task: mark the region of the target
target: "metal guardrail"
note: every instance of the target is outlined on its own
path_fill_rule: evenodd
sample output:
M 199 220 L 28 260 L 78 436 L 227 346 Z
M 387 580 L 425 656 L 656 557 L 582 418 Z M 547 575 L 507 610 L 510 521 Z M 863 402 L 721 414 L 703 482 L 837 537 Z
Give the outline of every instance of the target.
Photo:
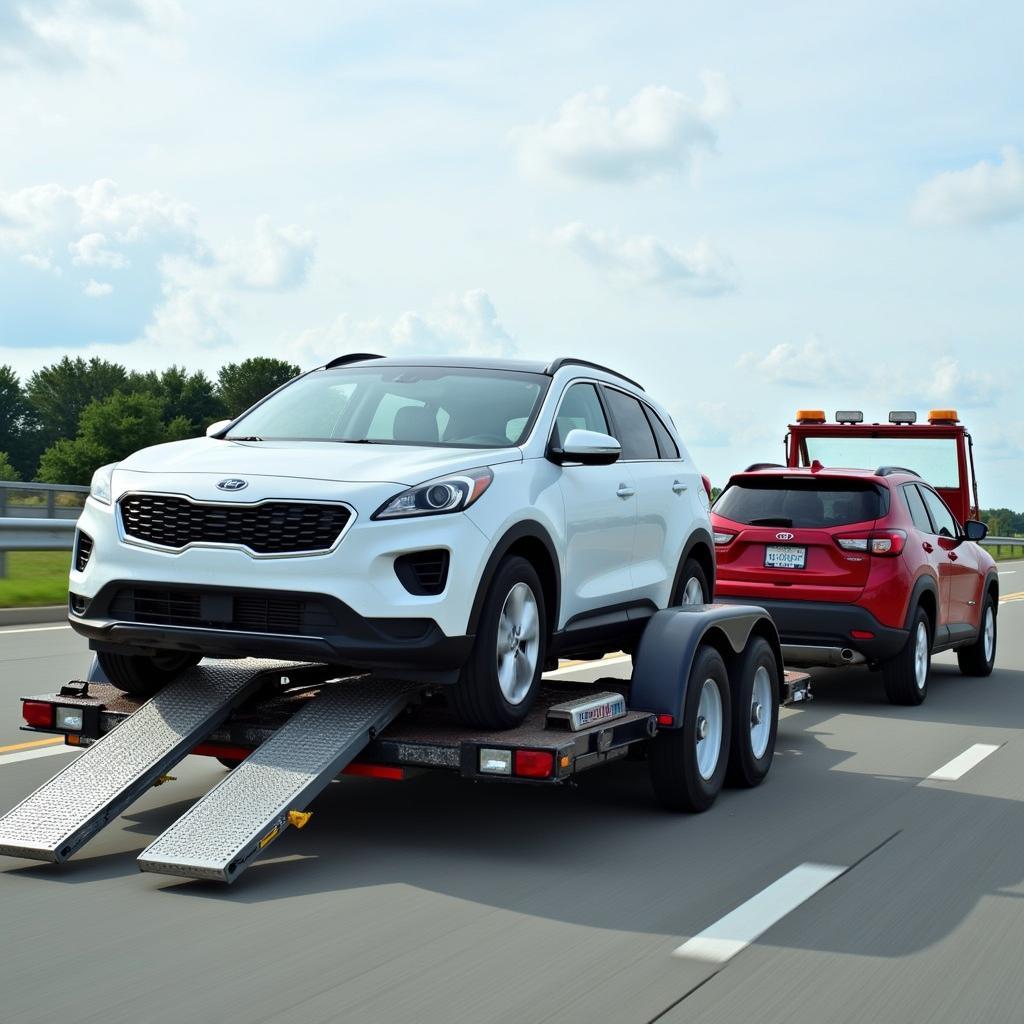
M 48 519 L 77 519 L 90 489 L 82 485 L 48 484 L 30 482 L 0 481 L 0 518 L 13 517 Z

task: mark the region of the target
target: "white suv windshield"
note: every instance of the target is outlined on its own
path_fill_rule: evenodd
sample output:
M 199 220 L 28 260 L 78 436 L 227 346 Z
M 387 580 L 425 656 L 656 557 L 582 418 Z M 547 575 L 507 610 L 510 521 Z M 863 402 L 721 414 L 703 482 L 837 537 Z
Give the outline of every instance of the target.
M 292 382 L 240 419 L 227 433 L 227 439 L 304 440 L 453 447 L 498 448 L 519 444 L 531 425 L 549 380 L 544 375 L 527 372 L 464 368 L 392 365 L 376 367 L 344 367 L 315 371 Z

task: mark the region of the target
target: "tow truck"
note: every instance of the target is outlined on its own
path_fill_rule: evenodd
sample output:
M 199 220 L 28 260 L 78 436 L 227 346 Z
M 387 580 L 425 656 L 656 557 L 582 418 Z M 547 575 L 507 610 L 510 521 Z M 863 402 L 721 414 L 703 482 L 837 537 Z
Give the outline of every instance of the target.
M 912 469 L 935 488 L 961 524 L 980 515 L 971 435 L 961 423 L 956 409 L 934 409 L 929 412 L 926 423 L 918 423 L 916 410 L 890 411 L 887 423 L 865 423 L 863 411 L 856 410 L 837 410 L 834 423 L 827 423 L 824 410 L 799 410 L 784 440 L 787 467 L 812 466 L 815 462 L 830 467 L 873 469 L 879 466 L 904 467 Z
M 648 760 L 655 796 L 668 810 L 702 811 L 712 804 L 726 778 L 740 787 L 755 787 L 769 774 L 781 705 L 811 700 L 809 676 L 784 670 L 778 636 L 770 617 L 760 607 L 711 604 L 668 609 L 652 614 L 634 651 L 630 679 L 603 677 L 592 683 L 570 682 L 571 667 L 549 674 L 531 716 L 515 729 L 483 733 L 465 728 L 447 709 L 441 688 L 354 674 L 319 665 L 247 660 L 202 662 L 147 700 L 127 696 L 104 681 L 95 659 L 86 680 L 70 682 L 57 693 L 23 697 L 24 730 L 59 735 L 83 753 L 0 819 L 0 854 L 54 863 L 64 862 L 191 753 L 217 758 L 231 770 L 139 855 L 141 871 L 230 884 L 289 828 L 306 826 L 315 796 L 344 774 L 397 781 L 426 770 L 446 771 L 477 782 L 572 785 L 581 774 L 631 756 Z

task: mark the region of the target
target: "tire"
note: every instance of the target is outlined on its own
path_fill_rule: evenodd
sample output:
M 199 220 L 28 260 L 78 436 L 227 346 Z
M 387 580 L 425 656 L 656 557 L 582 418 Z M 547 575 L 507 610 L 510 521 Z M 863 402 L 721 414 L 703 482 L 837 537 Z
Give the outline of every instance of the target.
M 735 664 L 738 682 L 733 709 L 730 752 L 726 779 L 731 786 L 751 788 L 760 784 L 768 774 L 773 760 L 778 724 L 780 681 L 774 650 L 769 642 L 762 637 L 753 637 Z
M 961 648 L 957 652 L 958 665 L 962 674 L 975 677 L 986 677 L 990 675 L 994 667 L 997 643 L 997 606 L 991 592 L 986 592 L 981 618 L 981 634 L 973 645 Z
M 656 797 L 663 807 L 671 811 L 702 812 L 713 804 L 724 782 L 729 757 L 731 705 L 729 680 L 724 660 L 715 649 L 706 645 L 699 648 L 691 669 L 684 703 L 682 727 L 658 731 L 649 744 L 649 770 Z M 709 730 L 702 742 L 706 743 L 718 733 L 717 761 L 714 755 L 714 746 L 698 750 L 698 721 L 705 719 Z M 714 722 L 716 704 L 718 723 Z
M 201 656 L 186 653 L 168 652 L 152 656 L 140 655 L 115 654 L 107 652 L 97 652 L 97 658 L 102 669 L 112 684 L 122 691 L 136 696 L 151 697 L 176 677 L 199 663 Z
M 712 599 L 709 584 L 704 569 L 696 559 L 686 558 L 673 595 L 671 606 L 676 607 L 689 604 L 706 604 Z M 696 587 L 700 587 L 700 600 L 696 599 Z
M 508 729 L 520 724 L 532 708 L 539 687 L 548 645 L 548 629 L 544 594 L 540 579 L 532 564 L 521 556 L 510 556 L 500 562 L 483 603 L 473 650 L 450 697 L 454 710 L 465 724 L 484 729 Z M 513 635 L 510 630 L 518 627 L 521 632 Z
M 923 608 L 917 607 L 906 644 L 900 652 L 881 666 L 885 691 L 890 702 L 899 705 L 913 706 L 921 704 L 926 699 L 931 660 L 932 633 L 930 620 Z

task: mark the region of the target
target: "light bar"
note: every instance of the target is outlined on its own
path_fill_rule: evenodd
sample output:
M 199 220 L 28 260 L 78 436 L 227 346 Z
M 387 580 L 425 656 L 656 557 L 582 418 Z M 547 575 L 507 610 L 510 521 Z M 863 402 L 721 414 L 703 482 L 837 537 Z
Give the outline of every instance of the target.
M 934 409 L 929 412 L 928 420 L 930 425 L 945 424 L 955 424 L 959 422 L 958 412 L 954 409 Z
M 835 419 L 838 424 L 858 424 L 863 422 L 864 416 L 862 411 L 846 410 L 836 411 Z
M 802 424 L 824 424 L 826 421 L 825 410 L 802 409 L 797 411 L 796 416 L 797 423 Z
M 890 411 L 889 416 L 889 422 L 895 424 L 912 424 L 916 423 L 917 415 L 915 411 Z

